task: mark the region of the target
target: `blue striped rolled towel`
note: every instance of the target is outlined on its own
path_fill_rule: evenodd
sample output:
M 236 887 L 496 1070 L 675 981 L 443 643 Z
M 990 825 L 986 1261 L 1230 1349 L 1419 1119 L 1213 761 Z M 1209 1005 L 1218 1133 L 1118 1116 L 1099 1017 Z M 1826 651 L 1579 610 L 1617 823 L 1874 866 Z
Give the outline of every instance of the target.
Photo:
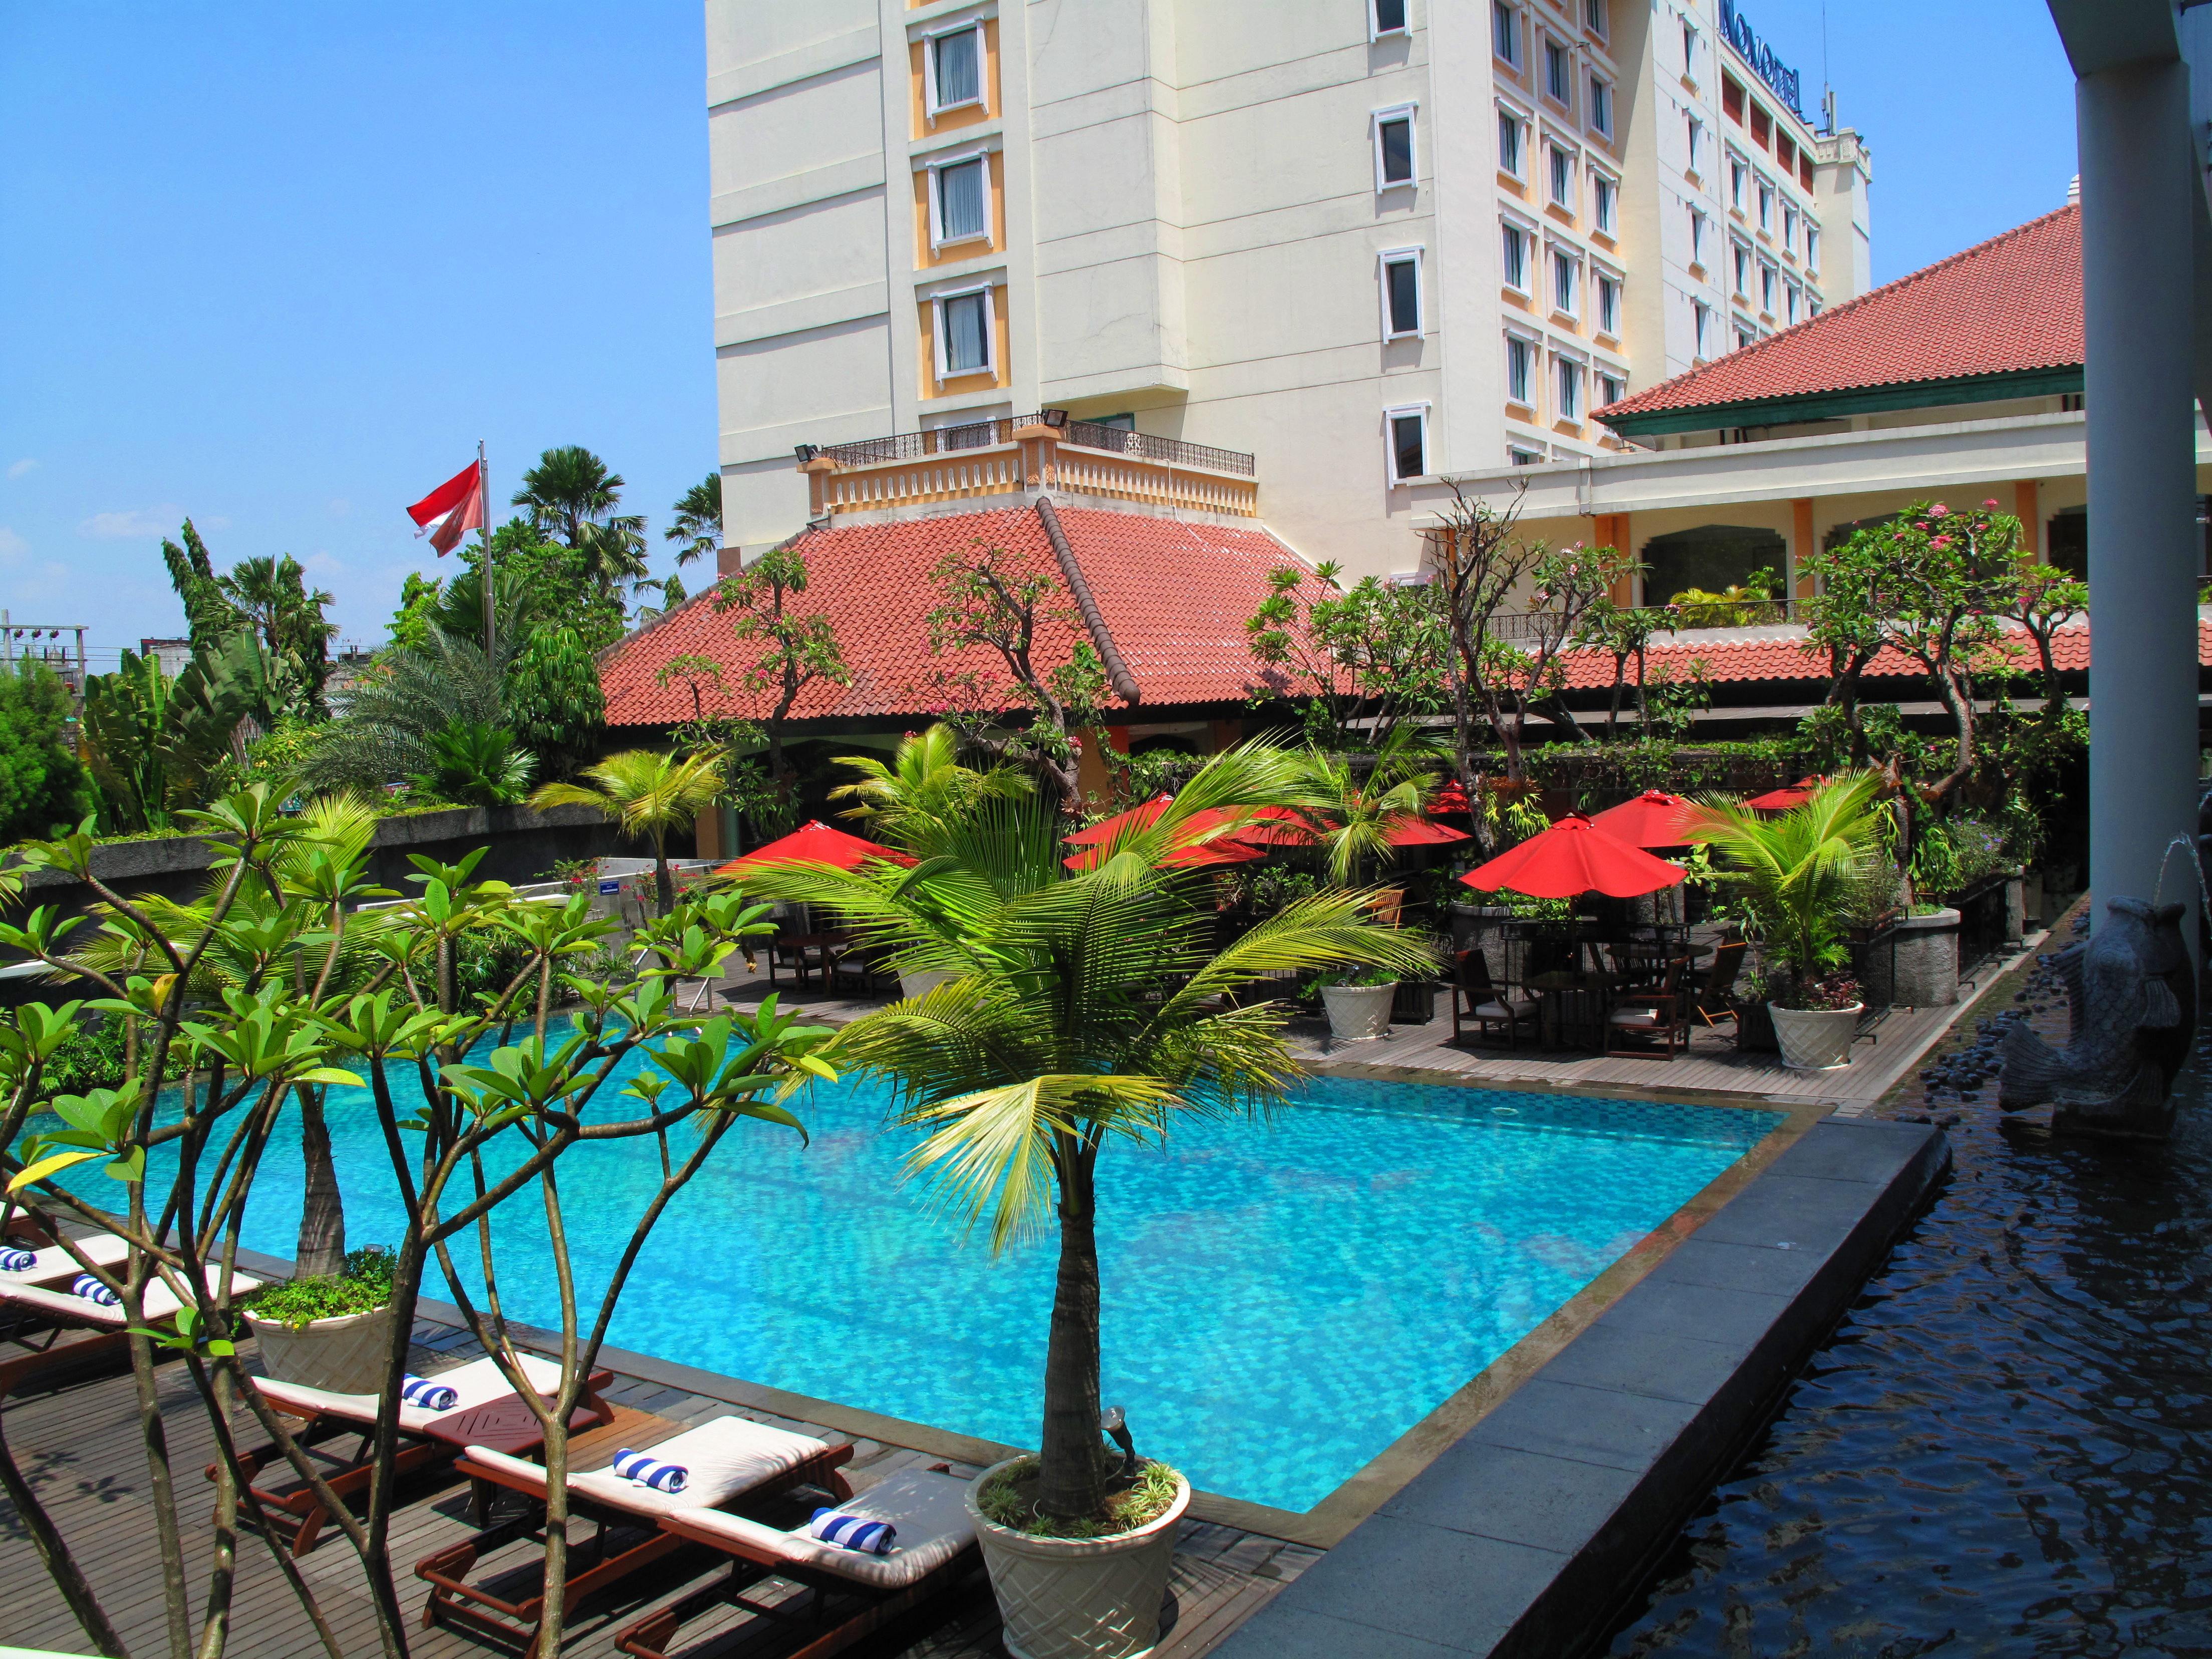
M 404 1403 L 434 1413 L 450 1411 L 458 1402 L 458 1392 L 450 1386 L 409 1374 L 403 1376 L 401 1396 Z
M 74 1280 L 71 1287 L 73 1294 L 102 1306 L 112 1307 L 118 1306 L 121 1299 L 119 1294 L 91 1274 L 79 1274 Z
M 816 1510 L 807 1529 L 811 1537 L 856 1552 L 886 1555 L 892 1549 L 896 1532 L 891 1523 L 846 1514 L 829 1507 Z
M 20 1273 L 30 1271 L 37 1264 L 36 1252 L 13 1247 L 0 1248 L 0 1272 Z
M 685 1466 L 662 1462 L 634 1449 L 618 1449 L 611 1468 L 615 1476 L 666 1494 L 674 1495 L 683 1492 L 688 1481 L 689 1470 Z

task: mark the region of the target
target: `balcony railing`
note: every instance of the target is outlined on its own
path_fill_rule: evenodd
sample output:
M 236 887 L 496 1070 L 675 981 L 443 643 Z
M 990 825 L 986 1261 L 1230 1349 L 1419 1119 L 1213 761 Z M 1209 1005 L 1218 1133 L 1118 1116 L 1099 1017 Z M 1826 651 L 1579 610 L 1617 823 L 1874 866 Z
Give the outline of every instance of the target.
M 1714 601 L 1692 605 L 1640 607 L 1641 612 L 1652 619 L 1660 633 L 1672 633 L 1685 629 L 1778 625 L 1794 621 L 1794 602 L 1784 599 L 1762 601 Z M 1512 642 L 1536 637 L 1544 620 L 1542 613 L 1501 613 L 1489 619 L 1492 636 Z
M 872 466 L 1007 444 L 1018 427 L 1045 424 L 1042 413 L 988 419 L 819 448 L 818 453 L 847 466 Z M 1070 420 L 1058 431 L 1062 444 L 1186 467 L 1246 477 L 1255 476 L 1255 459 L 1250 454 L 1161 437 L 1088 421 Z

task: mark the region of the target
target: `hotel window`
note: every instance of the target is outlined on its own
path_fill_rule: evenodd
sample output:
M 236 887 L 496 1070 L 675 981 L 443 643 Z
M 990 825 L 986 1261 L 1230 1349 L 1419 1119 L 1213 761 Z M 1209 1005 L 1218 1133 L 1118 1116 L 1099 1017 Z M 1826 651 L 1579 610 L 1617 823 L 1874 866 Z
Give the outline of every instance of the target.
M 1798 216 L 1795 207 L 1784 202 L 1783 211 L 1782 245 L 1785 250 L 1794 254 L 1796 251 Z
M 1759 310 L 1770 315 L 1777 311 L 1777 290 L 1778 277 L 1777 268 L 1772 264 L 1762 260 L 1759 266 Z
M 1817 298 L 1808 297 L 1808 318 L 1816 318 L 1822 313 L 1823 303 Z
M 1589 123 L 1594 131 L 1609 137 L 1613 131 L 1613 106 L 1612 88 L 1607 82 L 1594 75 L 1589 82 Z
M 1808 222 L 1804 231 L 1804 261 L 1808 270 L 1817 272 L 1820 267 L 1820 230 Z
M 1392 478 L 1395 483 L 1405 483 L 1426 474 L 1425 435 L 1426 404 L 1395 408 L 1386 411 Z
M 1704 260 L 1703 246 L 1706 228 L 1706 216 L 1698 209 L 1692 207 L 1688 210 L 1690 226 L 1690 238 L 1691 246 L 1690 261 L 1692 264 L 1702 265 Z
M 1740 212 L 1745 210 L 1747 164 L 1740 158 L 1731 155 L 1729 159 L 1729 204 L 1732 208 Z
M 1601 274 L 1596 277 L 1597 303 L 1596 326 L 1601 332 L 1617 337 L 1620 333 L 1620 283 L 1618 278 Z
M 1744 119 L 1745 94 L 1743 86 L 1725 72 L 1723 76 L 1722 101 L 1724 115 L 1741 125 Z
M 1685 169 L 1692 173 L 1701 171 L 1703 121 L 1694 115 L 1686 115 L 1686 131 L 1687 158 Z
M 1503 0 L 1493 0 L 1493 44 L 1497 57 L 1516 68 L 1521 64 L 1520 36 L 1517 16 L 1513 9 Z
M 1739 297 L 1748 298 L 1751 286 L 1751 251 L 1746 244 L 1731 243 L 1733 291 Z
M 1626 395 L 1626 386 L 1624 379 L 1607 374 L 1600 374 L 1595 380 L 1601 401 L 1598 407 L 1607 407 L 1621 401 Z
M 1574 188 L 1577 159 L 1573 153 L 1554 143 L 1549 146 L 1549 184 L 1551 202 L 1572 212 L 1575 206 Z
M 1709 356 L 1708 344 L 1711 331 L 1711 309 L 1704 303 L 1692 301 L 1694 352 L 1698 358 Z
M 931 37 L 926 42 L 927 108 L 932 116 L 956 108 L 984 103 L 982 26 L 978 21 L 949 33 Z
M 1567 358 L 1555 358 L 1557 389 L 1556 416 L 1563 420 L 1579 421 L 1582 415 L 1582 386 L 1583 366 Z
M 1401 106 L 1374 112 L 1373 119 L 1376 179 L 1377 191 L 1413 185 L 1415 179 L 1414 112 L 1413 106 Z
M 1408 27 L 1407 0 L 1370 0 L 1370 40 L 1384 35 L 1406 33 Z
M 1552 252 L 1553 284 L 1553 304 L 1557 311 L 1573 316 L 1579 312 L 1580 263 L 1566 252 L 1555 249 Z
M 1610 234 L 1616 229 L 1618 186 L 1615 181 L 1601 174 L 1593 173 L 1592 179 L 1594 226 L 1597 231 Z
M 1773 227 L 1773 212 L 1775 199 L 1775 191 L 1771 182 L 1762 177 L 1758 181 L 1758 222 L 1761 230 L 1771 233 Z
M 987 187 L 988 158 L 979 155 L 933 164 L 931 168 L 932 246 L 939 247 L 951 244 L 989 237 Z
M 1543 458 L 1540 453 L 1516 447 L 1509 447 L 1509 465 L 1513 467 L 1534 466 L 1542 463 Z
M 1533 379 L 1536 349 L 1534 343 L 1510 333 L 1506 337 L 1506 395 L 1511 402 L 1534 407 Z
M 1742 349 L 1753 343 L 1758 338 L 1756 329 L 1752 324 L 1738 319 L 1734 324 L 1734 335 L 1736 349 Z
M 1422 332 L 1421 251 L 1416 248 L 1389 251 L 1380 256 L 1382 311 L 1386 339 L 1418 335 Z
M 989 289 L 939 296 L 935 301 L 939 379 L 943 380 L 963 375 L 992 372 L 993 301 Z
M 1502 250 L 1503 277 L 1505 285 L 1526 294 L 1528 290 L 1528 262 L 1530 240 L 1527 233 L 1516 226 L 1507 224 L 1503 228 L 1503 246 Z
M 1784 288 L 1786 307 L 1785 313 L 1785 322 L 1792 326 L 1800 320 L 1802 301 L 1802 290 L 1796 283 L 1787 283 Z
M 1562 105 L 1571 106 L 1572 86 L 1571 54 L 1565 46 L 1547 36 L 1544 49 L 1546 76 L 1545 89 L 1550 97 Z
M 1583 12 L 1585 27 L 1601 39 L 1608 34 L 1608 15 L 1607 0 L 1584 0 Z
M 1501 110 L 1498 116 L 1499 145 L 1499 167 L 1516 179 L 1526 179 L 1524 159 L 1526 127 L 1521 118 L 1508 111 Z

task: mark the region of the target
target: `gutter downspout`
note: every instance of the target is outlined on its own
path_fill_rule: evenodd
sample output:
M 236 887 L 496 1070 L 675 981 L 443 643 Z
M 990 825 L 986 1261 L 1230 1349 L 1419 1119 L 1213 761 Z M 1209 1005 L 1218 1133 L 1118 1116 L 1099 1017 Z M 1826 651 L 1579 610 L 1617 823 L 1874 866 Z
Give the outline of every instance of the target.
M 1038 515 L 1082 619 L 1097 647 L 1113 690 L 1127 703 L 1134 706 L 1141 701 L 1141 689 L 1120 653 L 1049 498 L 1040 495 L 1036 502 Z

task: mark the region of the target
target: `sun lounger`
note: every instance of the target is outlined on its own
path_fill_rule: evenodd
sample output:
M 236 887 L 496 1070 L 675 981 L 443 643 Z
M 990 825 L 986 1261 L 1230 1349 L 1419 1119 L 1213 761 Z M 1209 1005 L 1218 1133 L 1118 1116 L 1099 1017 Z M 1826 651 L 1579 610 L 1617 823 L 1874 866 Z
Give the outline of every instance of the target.
M 735 1416 L 724 1416 L 650 1446 L 652 1458 L 684 1466 L 690 1474 L 682 1492 L 672 1494 L 635 1484 L 605 1468 L 569 1474 L 567 1486 L 571 1514 L 597 1522 L 599 1530 L 591 1544 L 571 1551 L 563 1610 L 681 1547 L 684 1539 L 657 1525 L 670 1515 L 714 1514 L 721 1505 L 812 1485 L 842 1500 L 851 1492 L 839 1471 L 854 1449 Z M 510 1600 L 467 1579 L 479 1559 L 543 1527 L 547 1473 L 540 1464 L 472 1444 L 456 1467 L 477 1481 L 503 1487 L 532 1500 L 522 1516 L 423 1559 L 415 1571 L 432 1587 L 422 1616 L 426 1627 L 443 1619 L 535 1649 L 545 1608 L 542 1592 Z M 642 1539 L 611 1548 L 610 1539 L 642 1531 Z
M 819 1659 L 837 1653 L 960 1580 L 975 1558 L 976 1536 L 963 1500 L 967 1483 L 944 1473 L 906 1469 L 836 1506 L 842 1512 L 889 1522 L 896 1528 L 896 1546 L 884 1556 L 860 1553 L 816 1539 L 804 1528 L 786 1531 L 724 1512 L 679 1509 L 661 1517 L 663 1530 L 734 1558 L 726 1577 L 629 1626 L 617 1636 L 617 1648 L 635 1659 L 669 1659 L 683 1624 L 718 1605 L 730 1604 L 775 1623 L 792 1626 L 799 1647 L 781 1659 Z M 773 1602 L 746 1599 L 744 1591 L 771 1577 L 797 1583 L 814 1593 Z
M 0 1398 L 57 1370 L 78 1367 L 125 1349 L 129 1321 L 121 1304 L 109 1305 L 75 1293 L 70 1287 L 82 1270 L 59 1245 L 39 1250 L 40 1263 L 21 1275 L 0 1274 L 0 1310 L 7 1316 L 1 1339 L 25 1351 L 0 1363 Z M 147 1284 L 143 1309 L 149 1328 L 170 1321 L 183 1305 L 166 1283 L 157 1278 Z M 112 1267 L 124 1261 L 128 1247 L 113 1235 L 94 1235 L 79 1245 L 100 1266 Z M 232 1298 L 240 1300 L 262 1285 L 260 1279 L 234 1271 L 229 1280 Z M 89 1333 L 79 1340 L 63 1342 L 64 1334 Z
M 372 1394 L 341 1394 L 264 1377 L 256 1377 L 255 1389 L 276 1412 L 307 1421 L 294 1438 L 327 1467 L 321 1473 L 336 1496 L 345 1498 L 366 1489 L 374 1474 L 371 1459 L 380 1397 Z M 455 1391 L 455 1404 L 438 1413 L 402 1402 L 395 1474 L 403 1474 L 455 1457 L 467 1439 L 464 1430 L 503 1401 L 514 1402 L 506 1443 L 523 1449 L 536 1443 L 534 1415 L 516 1397 L 494 1360 L 487 1357 L 438 1374 L 434 1381 Z M 330 1513 L 305 1483 L 292 1486 L 293 1468 L 272 1442 L 243 1455 L 240 1464 L 271 1522 L 291 1521 L 295 1526 L 290 1552 L 297 1558 L 313 1550 Z M 570 1429 L 578 1433 L 608 1421 L 613 1414 L 599 1393 L 612 1382 L 612 1372 L 602 1369 L 586 1378 Z M 525 1376 L 544 1399 L 560 1387 L 560 1367 L 551 1360 L 526 1354 L 520 1359 Z M 349 1434 L 362 1437 L 350 1459 L 334 1459 L 316 1443 Z M 276 1484 L 263 1485 L 253 1478 L 265 1468 Z

